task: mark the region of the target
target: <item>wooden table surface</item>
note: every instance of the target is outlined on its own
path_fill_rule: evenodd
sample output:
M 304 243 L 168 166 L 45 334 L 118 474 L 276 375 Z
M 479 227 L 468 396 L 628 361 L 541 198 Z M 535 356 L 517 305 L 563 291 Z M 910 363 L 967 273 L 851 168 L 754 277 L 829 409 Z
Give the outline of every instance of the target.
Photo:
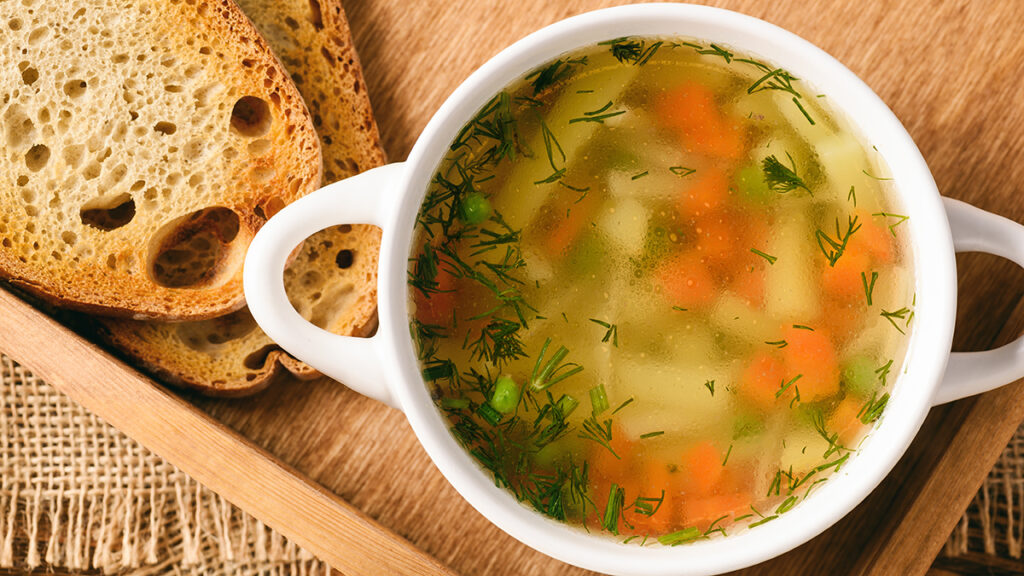
M 779 24 L 827 50 L 859 75 L 889 104 L 918 143 L 943 193 L 1024 222 L 1024 79 L 1024 27 L 1019 0 L 990 1 L 740 0 L 710 2 Z M 287 382 L 248 400 L 214 400 L 188 396 L 189 400 L 462 574 L 568 575 L 584 573 L 526 548 L 492 526 L 457 496 L 424 454 L 401 413 L 364 398 L 331 381 Z M 1024 389 L 1018 384 L 981 397 L 934 409 L 917 441 L 885 483 L 858 509 L 817 540 L 745 574 L 924 573 L 979 484 L 1024 415 Z M 403 160 L 429 117 L 459 82 L 497 51 L 531 31 L 572 14 L 621 2 L 526 0 L 482 2 L 478 0 L 346 0 L 345 4 L 387 152 L 392 160 Z M 1013 339 L 1024 325 L 1024 272 L 1008 263 L 989 256 L 959 256 L 960 295 L 955 350 L 983 349 Z

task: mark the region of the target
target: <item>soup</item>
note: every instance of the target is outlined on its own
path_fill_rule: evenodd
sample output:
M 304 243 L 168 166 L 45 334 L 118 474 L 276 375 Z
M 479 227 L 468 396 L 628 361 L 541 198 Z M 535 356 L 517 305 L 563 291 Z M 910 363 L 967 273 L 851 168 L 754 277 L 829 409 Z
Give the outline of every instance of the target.
M 877 151 L 865 146 L 824 96 L 780 68 L 716 44 L 676 38 L 634 37 L 616 39 L 561 56 L 497 93 L 458 134 L 441 162 L 421 206 L 409 269 L 411 328 L 427 386 L 454 435 L 497 485 L 546 516 L 630 542 L 677 545 L 768 523 L 802 501 L 848 460 L 883 413 L 902 362 L 914 312 L 912 257 L 885 165 Z

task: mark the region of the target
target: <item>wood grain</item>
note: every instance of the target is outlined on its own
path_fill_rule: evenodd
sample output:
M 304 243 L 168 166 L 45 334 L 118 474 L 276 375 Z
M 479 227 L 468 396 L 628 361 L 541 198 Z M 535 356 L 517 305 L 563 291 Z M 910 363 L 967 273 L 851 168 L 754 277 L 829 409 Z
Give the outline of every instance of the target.
M 387 559 L 388 572 L 409 575 L 433 575 L 450 574 L 447 568 L 374 522 L 359 510 L 308 480 L 243 438 L 215 422 L 147 378 L 134 371 L 5 290 L 0 290 L 0 348 L 47 382 L 172 463 L 182 463 L 189 475 L 271 526 L 285 528 L 290 538 L 349 576 L 382 574 L 382 558 Z M 274 494 L 286 494 L 288 498 L 267 497 Z M 301 534 L 288 529 L 301 525 Z
M 386 545 L 401 548 L 400 541 L 378 530 L 371 518 L 462 574 L 568 575 L 585 573 L 528 549 L 490 525 L 455 493 L 424 454 L 402 415 L 329 381 L 283 383 L 250 400 L 230 401 L 183 396 L 241 435 L 232 434 L 196 414 L 174 397 L 125 372 L 120 365 L 44 322 L 45 330 L 36 334 L 37 318 L 0 296 L 0 303 L 19 312 L 0 316 L 0 348 L 233 502 L 265 518 L 277 513 L 272 525 L 351 575 L 372 565 L 378 574 L 410 567 L 387 559 L 394 549 L 382 547 L 375 556 L 340 551 L 367 531 Z M 1020 221 L 1024 219 L 1024 201 L 1018 193 L 1024 175 L 1024 105 L 1017 79 L 1024 77 L 1024 30 L 1017 0 L 987 2 L 895 0 L 877 1 L 735 0 L 712 3 L 757 16 L 794 31 L 836 56 L 875 89 L 901 118 L 927 158 L 942 192 Z M 920 435 L 890 477 L 859 508 L 819 538 L 745 574 L 924 574 L 977 486 L 1024 415 L 1024 392 L 1019 385 L 933 410 Z M 387 151 L 393 160 L 403 160 L 431 114 L 462 79 L 501 48 L 541 26 L 573 14 L 620 2 L 518 0 L 514 2 L 351 0 L 345 4 Z M 958 257 L 961 288 L 956 349 L 981 349 L 1006 341 L 1019 333 L 1024 319 L 1024 271 L 987 255 Z M 338 522 L 313 517 L 301 502 L 321 503 Z M 238 473 L 232 459 L 266 455 L 281 459 L 257 458 L 252 470 Z M 91 365 L 101 367 L 89 383 L 77 373 Z M 291 474 L 291 468 L 322 485 L 325 492 Z M 245 444 L 243 436 L 262 448 L 265 454 Z M 442 569 L 417 556 L 430 571 Z

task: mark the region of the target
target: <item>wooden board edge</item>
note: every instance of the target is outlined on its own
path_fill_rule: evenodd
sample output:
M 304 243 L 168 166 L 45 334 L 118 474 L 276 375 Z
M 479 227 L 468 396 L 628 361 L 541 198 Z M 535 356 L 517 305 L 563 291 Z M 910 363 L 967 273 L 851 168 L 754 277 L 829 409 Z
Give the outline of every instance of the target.
M 61 392 L 210 489 L 348 576 L 373 575 L 383 573 L 414 575 L 455 574 L 444 565 L 349 504 L 151 380 L 8 291 L 0 289 L 0 349 Z

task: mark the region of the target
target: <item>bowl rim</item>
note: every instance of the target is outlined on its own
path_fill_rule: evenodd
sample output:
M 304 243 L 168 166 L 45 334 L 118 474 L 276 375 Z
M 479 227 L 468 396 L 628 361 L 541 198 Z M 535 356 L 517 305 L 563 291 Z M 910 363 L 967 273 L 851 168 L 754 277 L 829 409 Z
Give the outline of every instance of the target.
M 445 477 L 470 504 L 501 529 L 527 545 L 559 560 L 592 570 L 616 574 L 714 574 L 754 565 L 794 548 L 824 531 L 858 505 L 887 475 L 910 444 L 924 420 L 945 367 L 952 340 L 956 298 L 956 277 L 951 234 L 939 193 L 923 157 L 898 119 L 867 85 L 834 58 L 801 37 L 757 18 L 718 8 L 680 4 L 639 4 L 592 11 L 557 22 L 525 37 L 494 56 L 459 85 L 430 120 L 409 155 L 399 196 L 401 200 L 384 227 L 379 274 L 379 313 L 386 380 L 425 450 Z M 408 301 L 405 280 L 415 218 L 431 177 L 445 150 L 463 124 L 497 92 L 532 70 L 572 49 L 623 36 L 672 36 L 706 39 L 747 52 L 784 68 L 828 96 L 868 144 L 873 144 L 888 163 L 903 210 L 907 210 L 915 270 L 916 312 L 904 363 L 885 413 L 856 455 L 806 500 L 765 526 L 678 547 L 623 546 L 619 540 L 588 534 L 531 511 L 493 483 L 451 435 L 422 381 L 408 324 Z

